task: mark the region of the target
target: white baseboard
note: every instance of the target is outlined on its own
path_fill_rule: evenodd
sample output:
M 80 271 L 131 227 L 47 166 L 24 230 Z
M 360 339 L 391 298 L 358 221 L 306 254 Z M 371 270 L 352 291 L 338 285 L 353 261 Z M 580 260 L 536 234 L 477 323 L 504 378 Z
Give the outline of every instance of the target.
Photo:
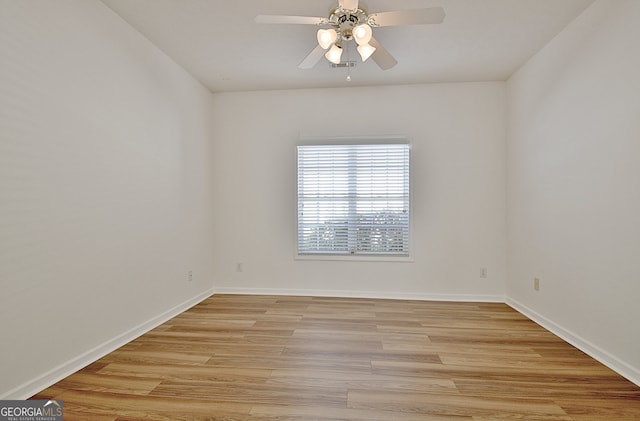
M 210 289 L 129 330 L 118 336 L 56 367 L 44 374 L 19 386 L 0 396 L 0 400 L 23 400 L 28 398 L 92 363 L 160 325 L 197 304 L 214 294 L 214 290 Z
M 562 339 L 603 364 L 640 387 L 640 370 L 626 363 L 604 350 L 539 314 L 530 308 L 519 302 L 511 298 L 507 297 L 505 303 Z
M 427 294 L 392 292 L 370 291 L 332 290 L 300 289 L 283 289 L 261 288 L 225 288 L 215 288 L 215 294 L 267 295 L 294 296 L 338 297 L 343 298 L 361 298 L 384 299 L 414 300 L 419 301 L 446 301 L 469 302 L 491 302 L 504 303 L 504 296 L 500 295 L 447 294 Z

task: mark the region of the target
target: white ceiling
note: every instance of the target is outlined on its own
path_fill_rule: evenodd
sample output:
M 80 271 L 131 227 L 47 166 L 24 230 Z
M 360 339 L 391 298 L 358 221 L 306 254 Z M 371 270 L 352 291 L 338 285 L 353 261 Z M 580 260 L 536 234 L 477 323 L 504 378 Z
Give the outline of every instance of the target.
M 330 8 L 337 6 L 337 0 L 101 0 L 213 92 L 425 83 L 505 80 L 594 1 L 587 0 L 364 0 L 360 3 L 371 13 L 376 12 L 442 6 L 447 16 L 442 24 L 374 28 L 374 35 L 399 62 L 394 68 L 383 72 L 371 59 L 351 69 L 352 82 L 346 82 L 347 69 L 332 69 L 324 58 L 313 69 L 301 70 L 297 66 L 316 45 L 316 27 L 309 25 L 271 25 L 254 23 L 254 17 L 259 14 L 278 14 L 326 17 Z M 352 60 L 358 55 L 352 47 L 350 54 Z

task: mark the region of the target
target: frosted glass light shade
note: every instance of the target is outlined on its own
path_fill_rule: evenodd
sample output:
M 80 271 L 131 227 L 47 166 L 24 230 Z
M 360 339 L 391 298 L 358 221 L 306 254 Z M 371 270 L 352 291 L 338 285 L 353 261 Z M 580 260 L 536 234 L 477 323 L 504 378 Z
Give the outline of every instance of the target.
M 326 50 L 337 40 L 338 35 L 336 30 L 332 29 L 319 29 L 317 32 L 317 37 L 318 43 L 320 47 Z
M 372 37 L 372 29 L 369 25 L 365 23 L 366 24 L 361 24 L 355 27 L 352 32 L 353 36 L 355 40 L 358 45 L 364 45 L 369 43 Z
M 325 55 L 326 59 L 335 64 L 340 64 L 342 52 L 343 51 L 342 47 L 337 44 L 334 44 L 331 48 Z
M 365 44 L 363 45 L 358 45 L 357 50 L 360 55 L 363 62 L 365 62 L 376 50 L 377 49 L 369 44 Z

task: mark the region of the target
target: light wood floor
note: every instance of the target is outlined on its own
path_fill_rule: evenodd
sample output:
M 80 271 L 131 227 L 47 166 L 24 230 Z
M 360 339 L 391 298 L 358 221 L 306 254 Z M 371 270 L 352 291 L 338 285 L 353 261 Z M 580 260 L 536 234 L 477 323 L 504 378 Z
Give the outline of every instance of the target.
M 65 420 L 124 420 L 145 419 L 168 420 L 199 419 L 224 420 L 443 420 L 454 421 L 534 420 L 598 420 L 615 421 L 640 420 L 640 389 L 503 304 L 450 303 L 360 299 L 217 295 L 35 396 L 38 399 L 64 399 Z

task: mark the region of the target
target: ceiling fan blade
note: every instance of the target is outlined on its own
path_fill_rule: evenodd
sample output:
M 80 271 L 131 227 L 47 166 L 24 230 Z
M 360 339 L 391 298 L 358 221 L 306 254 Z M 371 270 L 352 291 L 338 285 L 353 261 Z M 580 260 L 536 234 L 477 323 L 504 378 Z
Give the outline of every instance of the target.
M 313 68 L 324 55 L 326 51 L 318 45 L 308 55 L 298 66 L 301 69 L 308 69 Z
M 393 67 L 397 64 L 397 60 L 374 38 L 372 38 L 369 43 L 372 46 L 376 48 L 376 50 L 371 57 L 382 70 L 387 70 Z
M 374 13 L 369 16 L 369 23 L 373 26 L 395 26 L 404 25 L 427 24 L 438 24 L 443 22 L 445 15 L 445 13 L 442 7 L 434 7 L 430 8 Z
M 292 24 L 315 25 L 320 25 L 326 23 L 327 19 L 319 17 L 298 16 L 280 15 L 257 15 L 255 18 L 255 22 L 259 23 L 268 24 Z
M 358 9 L 358 0 L 339 0 L 339 7 L 345 10 L 354 10 Z

